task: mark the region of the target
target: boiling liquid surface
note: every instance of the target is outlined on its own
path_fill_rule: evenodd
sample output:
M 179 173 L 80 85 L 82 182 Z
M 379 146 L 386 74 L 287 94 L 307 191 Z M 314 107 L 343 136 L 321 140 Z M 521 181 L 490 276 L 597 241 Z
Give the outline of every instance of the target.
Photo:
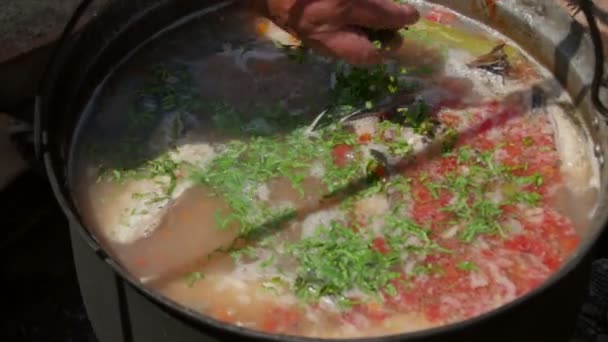
M 374 69 L 379 83 L 357 88 L 370 71 L 352 70 L 314 55 L 275 46 L 268 36 L 292 45 L 293 38 L 242 11 L 224 11 L 200 17 L 148 44 L 112 74 L 95 98 L 75 152 L 79 176 L 75 181 L 85 219 L 112 254 L 143 283 L 182 304 L 222 321 L 272 333 L 339 338 L 387 335 L 419 330 L 467 319 L 494 309 L 539 286 L 574 253 L 593 213 L 597 194 L 597 171 L 582 134 L 568 118 L 571 102 L 553 78 L 510 43 L 507 50 L 512 70 L 508 78 L 466 65 L 481 53 L 489 52 L 502 37 L 444 10 L 424 8 L 425 19 L 405 34 L 405 47 L 385 69 Z M 337 117 L 357 108 L 374 107 L 386 97 L 402 106 L 395 116 L 374 115 L 336 126 Z M 304 129 L 331 104 L 334 118 L 312 133 Z M 389 161 L 387 165 L 377 163 L 377 152 Z

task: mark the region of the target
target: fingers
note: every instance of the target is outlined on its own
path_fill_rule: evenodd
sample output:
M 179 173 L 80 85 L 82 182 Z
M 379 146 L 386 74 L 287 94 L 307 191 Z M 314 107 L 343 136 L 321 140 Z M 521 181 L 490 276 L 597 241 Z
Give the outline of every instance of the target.
M 356 0 L 351 1 L 346 15 L 348 23 L 351 25 L 375 29 L 383 29 L 396 30 L 412 24 L 418 21 L 419 17 L 419 13 L 413 6 L 402 4 L 398 4 L 392 0 Z
M 333 57 L 344 59 L 347 63 L 360 66 L 376 64 L 382 62 L 383 55 L 373 43 L 368 40 L 366 36 L 362 31 L 352 28 L 348 28 L 340 30 L 316 33 L 308 37 L 308 41 L 305 43 L 323 54 Z

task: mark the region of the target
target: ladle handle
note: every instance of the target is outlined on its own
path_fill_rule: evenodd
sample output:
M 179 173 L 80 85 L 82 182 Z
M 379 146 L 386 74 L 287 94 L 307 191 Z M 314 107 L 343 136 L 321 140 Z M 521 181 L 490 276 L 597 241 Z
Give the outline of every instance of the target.
M 55 70 L 57 59 L 61 51 L 64 47 L 74 29 L 88 8 L 96 0 L 83 0 L 74 11 L 70 19 L 64 28 L 60 37 L 55 44 L 53 48 L 49 59 L 46 65 L 39 83 L 35 102 L 36 106 L 34 114 L 34 141 L 35 155 L 38 161 L 42 159 L 43 139 L 43 120 L 47 118 L 43 118 L 41 105 L 44 103 L 43 98 L 44 90 L 51 86 L 49 83 L 49 77 L 53 70 Z

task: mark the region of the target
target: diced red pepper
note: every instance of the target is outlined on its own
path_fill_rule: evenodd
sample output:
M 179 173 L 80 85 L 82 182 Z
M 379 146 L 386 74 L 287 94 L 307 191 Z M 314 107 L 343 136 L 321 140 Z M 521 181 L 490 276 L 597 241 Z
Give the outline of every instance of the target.
M 457 19 L 457 17 L 454 13 L 438 8 L 434 8 L 424 17 L 428 20 L 436 23 L 445 24 L 449 25 L 454 23 Z
M 301 318 L 301 314 L 296 310 L 278 307 L 276 307 L 269 310 L 263 322 L 262 327 L 263 330 L 269 332 L 279 332 L 284 331 L 288 329 L 295 324 L 298 323 Z
M 343 144 L 339 144 L 341 145 L 336 145 L 333 150 L 333 159 L 335 164 L 340 167 L 345 167 L 352 158 L 353 160 L 353 147 L 349 145 Z
M 380 237 L 378 237 L 374 239 L 372 245 L 373 245 L 373 249 L 383 254 L 389 253 L 390 249 L 385 239 Z
M 223 322 L 231 322 L 232 320 L 232 316 L 229 311 L 223 308 L 219 308 L 221 309 L 217 309 L 214 313 L 214 317 L 219 320 Z
M 385 111 L 378 114 L 377 115 L 377 116 L 381 122 L 384 121 L 389 120 L 394 116 L 394 112 L 390 111 Z
M 372 140 L 372 134 L 368 133 L 365 133 L 359 136 L 359 143 L 362 144 L 367 144 L 371 142 Z
M 381 180 L 386 180 L 388 176 L 388 172 L 386 168 L 385 167 L 380 165 L 380 166 L 377 167 L 375 171 L 376 176 Z
M 436 322 L 440 320 L 442 316 L 441 313 L 440 306 L 437 304 L 433 304 L 426 306 L 424 309 L 424 313 L 427 319 L 432 322 Z
M 543 257 L 546 253 L 545 247 L 542 242 L 530 237 L 523 235 L 519 235 L 505 242 L 505 247 L 512 250 L 525 253 L 529 253 L 539 257 Z
M 559 243 L 563 253 L 567 255 L 571 254 L 578 246 L 580 242 L 580 237 L 575 235 L 569 235 L 571 236 L 566 236 L 562 237 L 559 239 Z
M 556 258 L 551 256 L 548 256 L 543 259 L 543 264 L 548 267 L 551 271 L 556 271 L 561 266 L 561 262 L 560 260 Z
M 426 203 L 432 201 L 433 199 L 432 195 L 428 188 L 423 184 L 419 182 L 413 182 L 412 187 L 412 191 L 413 199 L 418 202 L 422 203 Z
M 443 112 L 439 114 L 439 121 L 449 127 L 458 127 L 462 122 L 462 118 L 456 114 L 452 112 Z

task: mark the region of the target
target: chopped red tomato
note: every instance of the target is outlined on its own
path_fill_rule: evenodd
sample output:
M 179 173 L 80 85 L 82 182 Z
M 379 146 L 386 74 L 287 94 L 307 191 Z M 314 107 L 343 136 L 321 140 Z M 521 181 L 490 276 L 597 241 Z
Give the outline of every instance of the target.
M 384 121 L 389 120 L 394 116 L 394 112 L 390 111 L 385 111 L 380 113 L 376 116 L 378 117 L 380 121 Z
M 386 319 L 389 315 L 383 308 L 381 304 L 373 302 L 366 305 L 365 315 L 371 320 L 375 322 L 380 322 Z
M 230 312 L 224 308 L 220 308 L 215 311 L 214 316 L 215 317 L 219 320 L 223 322 L 231 322 L 232 320 L 232 316 Z
M 333 150 L 333 159 L 335 164 L 340 167 L 345 167 L 352 158 L 353 160 L 353 147 L 349 145 L 344 144 L 340 144 L 340 145 L 335 146 Z
M 443 112 L 439 114 L 439 121 L 449 127 L 458 127 L 462 122 L 462 118 L 458 115 L 452 112 Z
M 388 172 L 384 166 L 378 166 L 375 171 L 375 176 L 382 180 L 386 180 L 388 176 Z
M 378 237 L 374 239 L 372 245 L 373 249 L 379 252 L 384 254 L 389 252 L 390 250 L 390 248 L 387 243 L 385 239 L 380 237 Z
M 371 142 L 372 140 L 372 134 L 368 133 L 365 133 L 359 136 L 359 143 L 362 144 L 367 144 Z
M 425 315 L 428 320 L 432 322 L 436 322 L 440 320 L 441 320 L 442 316 L 441 314 L 440 305 L 436 304 L 432 304 L 425 307 L 424 312 Z
M 575 235 L 570 235 L 572 236 L 566 236 L 562 237 L 559 239 L 559 243 L 563 254 L 567 255 L 571 254 L 578 246 L 580 242 L 580 237 Z
M 431 10 L 425 17 L 427 20 L 438 23 L 442 24 L 446 24 L 448 25 L 452 24 L 457 20 L 457 16 L 453 13 L 436 7 Z
M 505 242 L 505 247 L 508 249 L 520 252 L 532 254 L 539 257 L 545 256 L 546 252 L 545 248 L 542 242 L 533 238 L 529 237 L 525 235 L 519 235 Z
M 504 150 L 510 158 L 516 158 L 521 156 L 525 147 L 523 146 L 519 143 L 507 143 L 503 148 Z
M 543 258 L 543 264 L 548 267 L 551 271 L 556 271 L 561 265 L 561 261 L 557 258 L 550 256 L 546 256 L 548 257 Z
M 426 203 L 432 201 L 433 199 L 432 195 L 429 189 L 423 184 L 419 182 L 413 182 L 412 187 L 412 194 L 415 201 L 422 203 Z
M 297 310 L 276 307 L 269 310 L 266 316 L 262 325 L 263 329 L 268 332 L 280 332 L 285 331 L 291 327 L 299 322 L 301 318 L 301 314 Z

